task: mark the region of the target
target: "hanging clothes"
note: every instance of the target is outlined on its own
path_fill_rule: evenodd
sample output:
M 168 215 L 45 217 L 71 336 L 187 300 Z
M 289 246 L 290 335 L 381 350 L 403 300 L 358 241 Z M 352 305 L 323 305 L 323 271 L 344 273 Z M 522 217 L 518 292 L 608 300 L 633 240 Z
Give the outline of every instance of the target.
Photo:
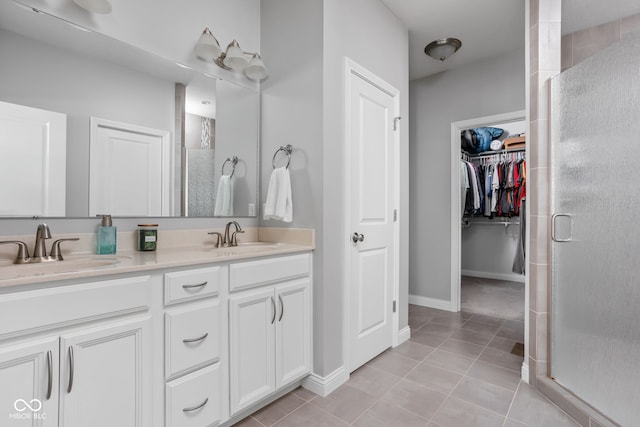
M 471 159 L 472 161 L 461 160 L 460 172 L 461 176 L 461 209 L 463 216 L 484 216 L 490 218 L 497 216 L 504 217 L 519 216 L 521 208 L 521 204 L 526 194 L 526 162 L 521 158 L 501 159 L 500 155 L 486 156 L 481 159 Z

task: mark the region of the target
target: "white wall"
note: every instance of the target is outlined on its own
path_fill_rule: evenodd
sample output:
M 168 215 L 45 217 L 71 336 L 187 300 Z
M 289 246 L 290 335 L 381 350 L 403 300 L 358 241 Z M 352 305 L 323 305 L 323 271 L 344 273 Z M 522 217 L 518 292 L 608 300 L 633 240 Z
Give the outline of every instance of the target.
M 263 84 L 262 149 L 262 194 L 264 199 L 270 171 L 271 156 L 280 145 L 292 144 L 294 148 L 290 169 L 292 177 L 294 216 L 294 223 L 286 224 L 263 221 L 263 225 L 316 228 L 316 250 L 314 254 L 314 373 L 324 376 L 343 366 L 342 319 L 344 281 L 344 240 L 350 234 L 344 229 L 343 173 L 342 167 L 343 139 L 343 100 L 344 57 L 348 56 L 401 91 L 401 115 L 405 118 L 401 132 L 403 168 L 402 182 L 404 189 L 408 188 L 407 160 L 408 156 L 408 134 L 406 125 L 408 116 L 408 34 L 402 25 L 379 1 L 355 0 L 347 2 L 336 0 L 270 0 L 262 4 L 262 48 L 265 55 L 272 58 L 271 75 Z M 402 195 L 401 218 L 405 225 L 402 230 L 402 272 L 401 327 L 406 325 L 408 261 L 406 246 L 407 238 L 408 193 Z
M 410 87 L 410 222 L 411 234 L 409 256 L 409 294 L 446 301 L 450 300 L 451 228 L 450 159 L 451 123 L 464 120 L 525 109 L 525 53 L 523 49 L 502 56 L 491 58 L 463 67 L 411 82 Z
M 344 57 L 350 58 L 400 91 L 400 116 L 404 118 L 400 123 L 400 185 L 401 189 L 399 215 L 401 223 L 400 238 L 400 295 L 399 308 L 401 329 L 407 325 L 408 291 L 408 215 L 408 187 L 409 183 L 408 166 L 409 92 L 408 69 L 408 32 L 404 26 L 380 1 L 362 0 L 324 0 L 324 151 L 324 247 L 326 307 L 326 342 L 332 346 L 327 350 L 325 372 L 329 373 L 342 363 L 342 347 L 337 333 L 341 327 L 341 318 L 335 314 L 343 311 L 341 302 L 344 283 L 344 269 L 347 256 L 344 252 L 344 241 L 352 232 L 344 227 L 344 194 L 342 190 L 345 171 L 341 166 L 344 142 Z

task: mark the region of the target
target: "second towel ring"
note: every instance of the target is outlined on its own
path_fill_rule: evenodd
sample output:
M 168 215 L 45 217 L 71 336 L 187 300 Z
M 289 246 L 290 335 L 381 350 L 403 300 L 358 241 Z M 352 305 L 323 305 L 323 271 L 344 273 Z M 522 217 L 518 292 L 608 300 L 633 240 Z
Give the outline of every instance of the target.
M 236 156 L 232 156 L 234 157 L 227 158 L 224 162 L 221 169 L 221 175 L 224 175 L 224 168 L 227 162 L 231 162 L 232 164 L 232 170 L 230 175 L 229 176 L 230 179 L 234 174 L 235 172 L 235 167 L 238 162 L 238 157 Z
M 273 169 L 277 169 L 276 168 L 275 162 L 277 154 L 281 151 L 285 152 L 288 157 L 286 166 L 284 167 L 288 169 L 291 160 L 291 156 L 293 148 L 291 144 L 288 145 L 279 147 L 274 154 L 272 159 L 272 163 Z

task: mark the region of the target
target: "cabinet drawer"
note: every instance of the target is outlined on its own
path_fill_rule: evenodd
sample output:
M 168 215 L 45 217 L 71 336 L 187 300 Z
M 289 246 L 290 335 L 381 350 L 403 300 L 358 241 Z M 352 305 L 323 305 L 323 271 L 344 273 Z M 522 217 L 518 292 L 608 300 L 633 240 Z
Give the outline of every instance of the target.
M 310 271 L 310 258 L 309 254 L 298 254 L 300 255 L 284 256 L 245 262 L 230 264 L 230 290 L 233 291 L 272 283 L 309 275 Z
M 118 315 L 147 310 L 149 305 L 151 276 L 136 277 L 87 283 L 0 295 L 0 311 L 3 319 L 11 319 L 0 323 L 0 339 L 27 333 L 44 331 L 63 326 L 68 326 L 87 321 L 101 319 Z
M 166 384 L 166 427 L 199 427 L 216 425 L 221 421 L 220 388 L 220 362 L 204 368 Z
M 165 315 L 165 374 L 168 379 L 190 370 L 218 360 L 220 359 L 220 349 L 221 311 L 219 298 L 198 304 L 191 304 L 187 306 L 167 311 Z
M 226 285 L 226 268 L 219 266 L 204 268 L 167 273 L 165 275 L 165 304 L 168 305 L 180 302 L 198 299 L 210 296 L 217 295 L 222 287 Z

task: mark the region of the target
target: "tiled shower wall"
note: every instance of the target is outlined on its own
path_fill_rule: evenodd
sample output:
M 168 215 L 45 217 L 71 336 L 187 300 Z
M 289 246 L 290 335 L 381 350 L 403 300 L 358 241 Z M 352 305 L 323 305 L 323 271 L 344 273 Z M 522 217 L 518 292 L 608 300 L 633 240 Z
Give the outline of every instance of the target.
M 640 14 L 638 14 L 597 26 L 574 32 L 566 35 L 562 37 L 562 45 L 561 68 L 563 71 L 577 64 L 591 56 L 600 50 L 619 40 L 626 34 L 631 32 L 640 31 Z
M 548 362 L 547 328 L 548 322 L 548 301 L 550 278 L 549 259 L 550 213 L 549 198 L 550 180 L 549 157 L 549 100 L 548 79 L 560 72 L 561 34 L 561 2 L 554 0 L 530 0 L 530 106 L 530 122 L 528 174 L 529 189 L 528 193 L 530 220 L 530 240 L 529 267 L 530 276 L 529 297 L 529 371 L 530 383 L 535 386 L 538 378 L 547 376 Z
M 529 102 L 530 124 L 528 172 L 530 211 L 530 240 L 529 267 L 530 276 L 529 297 L 529 379 L 531 384 L 557 404 L 583 426 L 589 427 L 606 426 L 616 425 L 550 379 L 549 365 L 550 351 L 549 347 L 551 264 L 550 220 L 551 216 L 550 195 L 550 163 L 549 78 L 578 63 L 618 40 L 627 33 L 640 30 L 640 14 L 570 34 L 561 37 L 561 2 L 556 0 L 529 0 L 530 11 L 530 97 Z

